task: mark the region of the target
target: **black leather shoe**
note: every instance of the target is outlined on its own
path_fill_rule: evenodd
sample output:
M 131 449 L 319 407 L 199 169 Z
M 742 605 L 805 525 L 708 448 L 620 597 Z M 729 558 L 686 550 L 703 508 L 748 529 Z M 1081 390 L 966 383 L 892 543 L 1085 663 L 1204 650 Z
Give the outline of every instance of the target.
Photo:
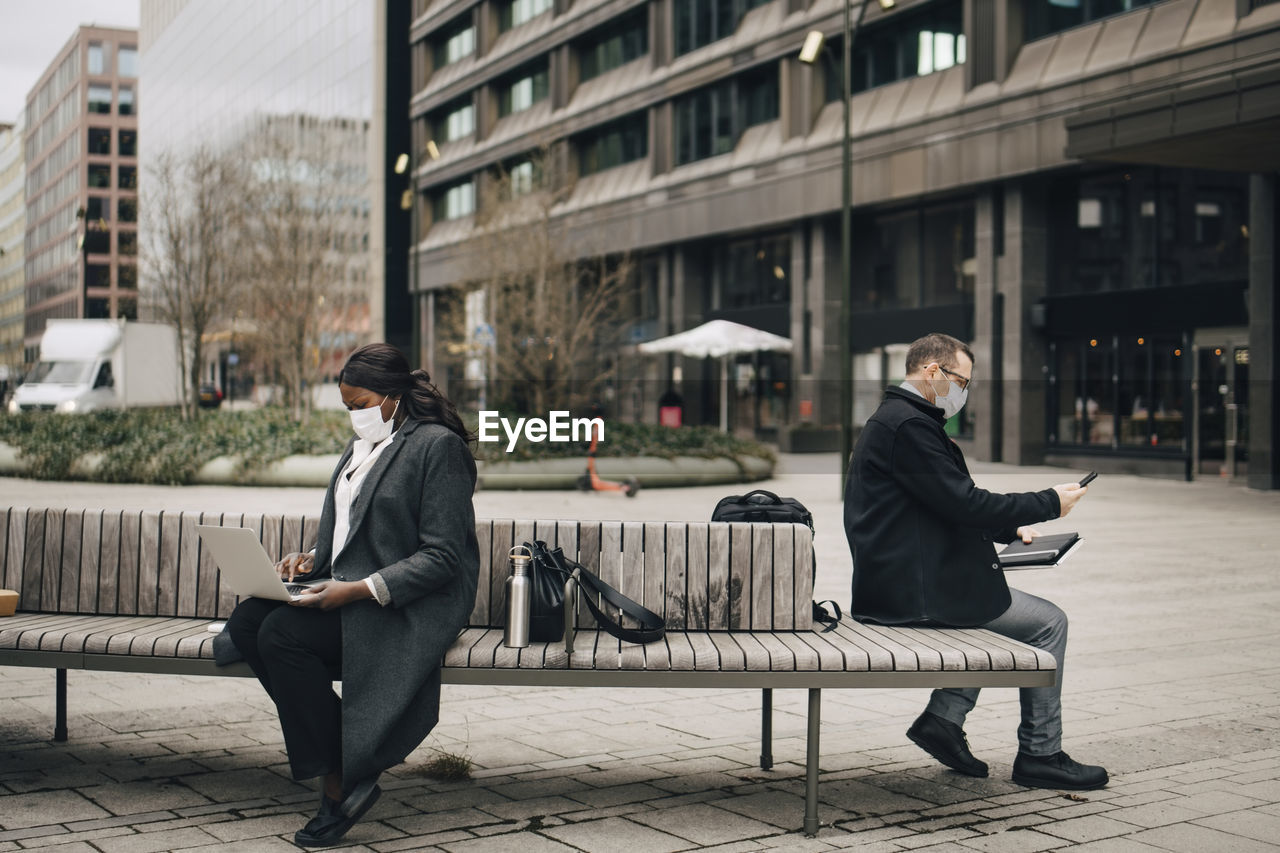
M 365 813 L 379 797 L 381 792 L 380 787 L 376 784 L 377 775 L 359 781 L 346 795 L 340 805 L 339 811 L 345 816 L 357 819 Z
M 927 711 L 919 716 L 907 732 L 907 737 L 944 765 L 962 774 L 980 778 L 988 776 L 988 765 L 972 755 L 962 728 Z
M 1038 756 L 1019 752 L 1013 765 L 1012 778 L 1014 782 L 1027 787 L 1066 790 L 1094 790 L 1106 786 L 1110 778 L 1104 767 L 1077 763 L 1062 750 L 1052 755 Z
M 338 844 L 355 823 L 372 807 L 380 795 L 381 789 L 375 783 L 353 815 L 343 815 L 343 807 L 347 805 L 350 795 L 340 803 L 322 795 L 320 807 L 316 815 L 301 829 L 296 832 L 294 838 L 295 844 L 305 847 L 328 847 Z

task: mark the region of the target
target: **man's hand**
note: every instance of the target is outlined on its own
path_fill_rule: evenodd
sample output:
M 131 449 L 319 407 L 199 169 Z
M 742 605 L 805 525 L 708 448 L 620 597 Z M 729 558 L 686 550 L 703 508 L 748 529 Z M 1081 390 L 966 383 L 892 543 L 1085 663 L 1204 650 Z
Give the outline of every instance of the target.
M 309 575 L 314 570 L 314 555 L 310 553 L 301 553 L 295 552 L 287 555 L 277 563 L 275 567 L 281 579 L 287 582 L 292 582 L 296 577 Z
M 326 611 L 341 607 L 355 601 L 372 598 L 368 585 L 361 581 L 348 582 L 336 581 L 325 581 L 313 585 L 300 594 L 300 597 L 289 602 L 294 606 L 319 608 Z
M 1075 505 L 1088 491 L 1088 487 L 1082 487 L 1077 483 L 1060 484 L 1053 487 L 1058 495 L 1060 503 L 1060 518 L 1065 517 Z
M 1016 531 L 1016 536 L 1025 544 L 1030 544 L 1034 538 L 1040 536 L 1040 532 L 1030 527 L 1019 527 Z

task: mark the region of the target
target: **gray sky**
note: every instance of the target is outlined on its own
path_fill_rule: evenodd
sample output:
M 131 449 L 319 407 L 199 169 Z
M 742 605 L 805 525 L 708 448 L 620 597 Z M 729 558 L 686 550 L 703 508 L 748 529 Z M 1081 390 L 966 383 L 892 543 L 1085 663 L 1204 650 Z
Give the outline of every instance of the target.
M 78 25 L 92 23 L 108 26 L 137 27 L 139 20 L 139 0 L 0 0 L 0 123 L 13 123 L 24 108 L 27 94 L 57 53 L 71 37 Z

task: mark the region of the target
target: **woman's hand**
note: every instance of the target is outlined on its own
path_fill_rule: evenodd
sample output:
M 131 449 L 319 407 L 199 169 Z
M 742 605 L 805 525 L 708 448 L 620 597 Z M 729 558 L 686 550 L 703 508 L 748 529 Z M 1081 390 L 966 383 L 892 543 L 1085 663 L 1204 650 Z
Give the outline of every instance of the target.
M 347 582 L 337 581 L 325 581 L 310 586 L 295 599 L 290 602 L 293 606 L 318 608 L 325 611 L 335 609 L 355 601 L 372 598 L 372 594 L 367 584 L 362 581 Z
M 305 553 L 294 552 L 287 555 L 274 566 L 282 580 L 286 582 L 292 582 L 295 578 L 308 576 L 314 569 L 314 554 L 309 552 Z
M 1026 526 L 1017 528 L 1016 535 L 1024 544 L 1031 544 L 1034 538 L 1040 536 L 1040 532 L 1029 526 Z

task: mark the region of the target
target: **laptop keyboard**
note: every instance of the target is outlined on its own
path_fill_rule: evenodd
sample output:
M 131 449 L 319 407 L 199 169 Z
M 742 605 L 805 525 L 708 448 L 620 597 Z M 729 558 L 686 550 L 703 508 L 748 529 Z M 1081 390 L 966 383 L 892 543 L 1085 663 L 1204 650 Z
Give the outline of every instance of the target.
M 288 593 L 292 595 L 297 595 L 301 594 L 307 590 L 308 586 L 304 584 L 292 583 L 286 583 L 285 586 Z

